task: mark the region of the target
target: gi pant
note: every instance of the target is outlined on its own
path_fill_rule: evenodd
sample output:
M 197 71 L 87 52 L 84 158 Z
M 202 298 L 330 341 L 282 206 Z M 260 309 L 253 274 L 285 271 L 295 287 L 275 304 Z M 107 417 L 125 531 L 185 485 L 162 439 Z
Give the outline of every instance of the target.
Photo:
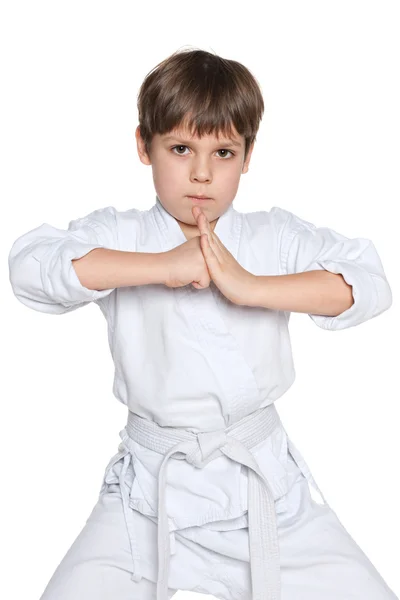
M 330 506 L 316 501 L 311 495 L 308 482 L 293 459 L 289 454 L 288 469 L 297 476 L 285 499 L 285 510 L 277 514 L 281 571 L 281 600 L 399 600 L 385 582 L 367 557 L 345 529 Z M 157 522 L 133 509 L 132 516 L 137 542 L 140 548 L 142 578 L 138 581 L 132 581 L 132 560 L 130 543 L 124 517 L 119 484 L 113 483 L 103 491 L 82 530 L 52 576 L 40 600 L 154 600 L 156 596 L 157 566 Z M 207 594 L 223 600 L 252 600 L 249 563 L 248 527 L 228 531 L 219 531 L 197 526 L 176 531 L 174 547 L 170 559 L 168 598 L 172 597 L 178 589 Z

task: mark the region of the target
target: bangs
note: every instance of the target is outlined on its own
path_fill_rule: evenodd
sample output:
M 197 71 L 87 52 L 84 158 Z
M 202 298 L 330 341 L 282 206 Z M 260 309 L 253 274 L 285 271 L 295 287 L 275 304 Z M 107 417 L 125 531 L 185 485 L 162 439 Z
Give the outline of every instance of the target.
M 150 72 L 143 83 L 138 95 L 139 124 L 142 137 L 149 148 L 153 135 L 185 131 L 192 137 L 200 138 L 207 134 L 232 140 L 238 134 L 244 137 L 246 150 L 255 139 L 264 109 L 262 95 L 258 84 L 248 69 L 236 61 L 228 60 L 201 50 L 179 51 L 163 61 Z

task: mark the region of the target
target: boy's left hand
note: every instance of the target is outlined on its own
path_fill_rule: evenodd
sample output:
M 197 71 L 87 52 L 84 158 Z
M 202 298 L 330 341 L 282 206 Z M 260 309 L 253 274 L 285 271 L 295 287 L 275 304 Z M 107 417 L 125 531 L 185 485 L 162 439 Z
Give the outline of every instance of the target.
M 200 242 L 205 261 L 211 278 L 224 296 L 234 303 L 240 305 L 251 305 L 250 299 L 252 294 L 252 290 L 255 283 L 255 276 L 243 268 L 236 260 L 223 244 L 216 234 L 211 229 L 208 219 L 199 206 L 195 206 L 191 209 L 200 232 L 201 238 Z

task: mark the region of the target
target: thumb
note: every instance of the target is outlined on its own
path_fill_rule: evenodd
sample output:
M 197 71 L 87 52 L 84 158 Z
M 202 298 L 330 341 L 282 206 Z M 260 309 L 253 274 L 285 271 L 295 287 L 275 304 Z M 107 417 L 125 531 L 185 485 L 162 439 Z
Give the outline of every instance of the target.
M 199 289 L 203 289 L 209 287 L 211 279 L 206 265 L 205 263 L 204 269 L 204 273 L 202 273 L 200 279 L 197 281 L 193 281 L 192 284 L 195 288 Z
M 216 277 L 217 270 L 219 266 L 219 262 L 210 244 L 208 234 L 203 233 L 205 234 L 201 234 L 201 239 L 200 241 L 203 254 L 209 272 L 212 279 L 215 275 Z

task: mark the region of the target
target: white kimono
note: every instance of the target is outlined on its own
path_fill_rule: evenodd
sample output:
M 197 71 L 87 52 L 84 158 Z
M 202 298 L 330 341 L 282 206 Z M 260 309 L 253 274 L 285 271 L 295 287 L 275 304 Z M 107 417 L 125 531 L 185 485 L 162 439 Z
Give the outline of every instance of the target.
M 304 460 L 288 436 L 273 404 L 293 384 L 295 376 L 288 325 L 290 313 L 259 307 L 238 306 L 227 300 L 214 284 L 201 291 L 190 285 L 174 289 L 160 284 L 125 287 L 96 291 L 82 287 L 71 261 L 98 247 L 141 252 L 165 252 L 187 241 L 181 229 L 157 198 L 150 210 L 103 208 L 70 222 L 67 231 L 45 223 L 16 239 L 9 254 L 10 281 L 15 295 L 27 307 L 56 315 L 96 302 L 108 322 L 108 340 L 115 367 L 113 395 L 128 408 L 128 425 L 120 432 L 121 444 L 105 470 L 98 501 L 84 528 L 52 576 L 41 600 L 165 600 L 179 590 L 190 590 L 226 600 L 336 600 L 340 599 L 393 600 L 397 598 L 346 530 L 321 494 L 322 504 L 311 498 L 309 484 L 319 490 Z M 352 287 L 354 304 L 338 316 L 309 315 L 316 325 L 329 331 L 355 326 L 379 315 L 392 305 L 392 295 L 378 254 L 370 239 L 350 239 L 329 228 L 318 227 L 281 208 L 242 214 L 231 205 L 218 220 L 214 231 L 243 268 L 256 275 L 280 275 L 320 269 L 341 274 Z

